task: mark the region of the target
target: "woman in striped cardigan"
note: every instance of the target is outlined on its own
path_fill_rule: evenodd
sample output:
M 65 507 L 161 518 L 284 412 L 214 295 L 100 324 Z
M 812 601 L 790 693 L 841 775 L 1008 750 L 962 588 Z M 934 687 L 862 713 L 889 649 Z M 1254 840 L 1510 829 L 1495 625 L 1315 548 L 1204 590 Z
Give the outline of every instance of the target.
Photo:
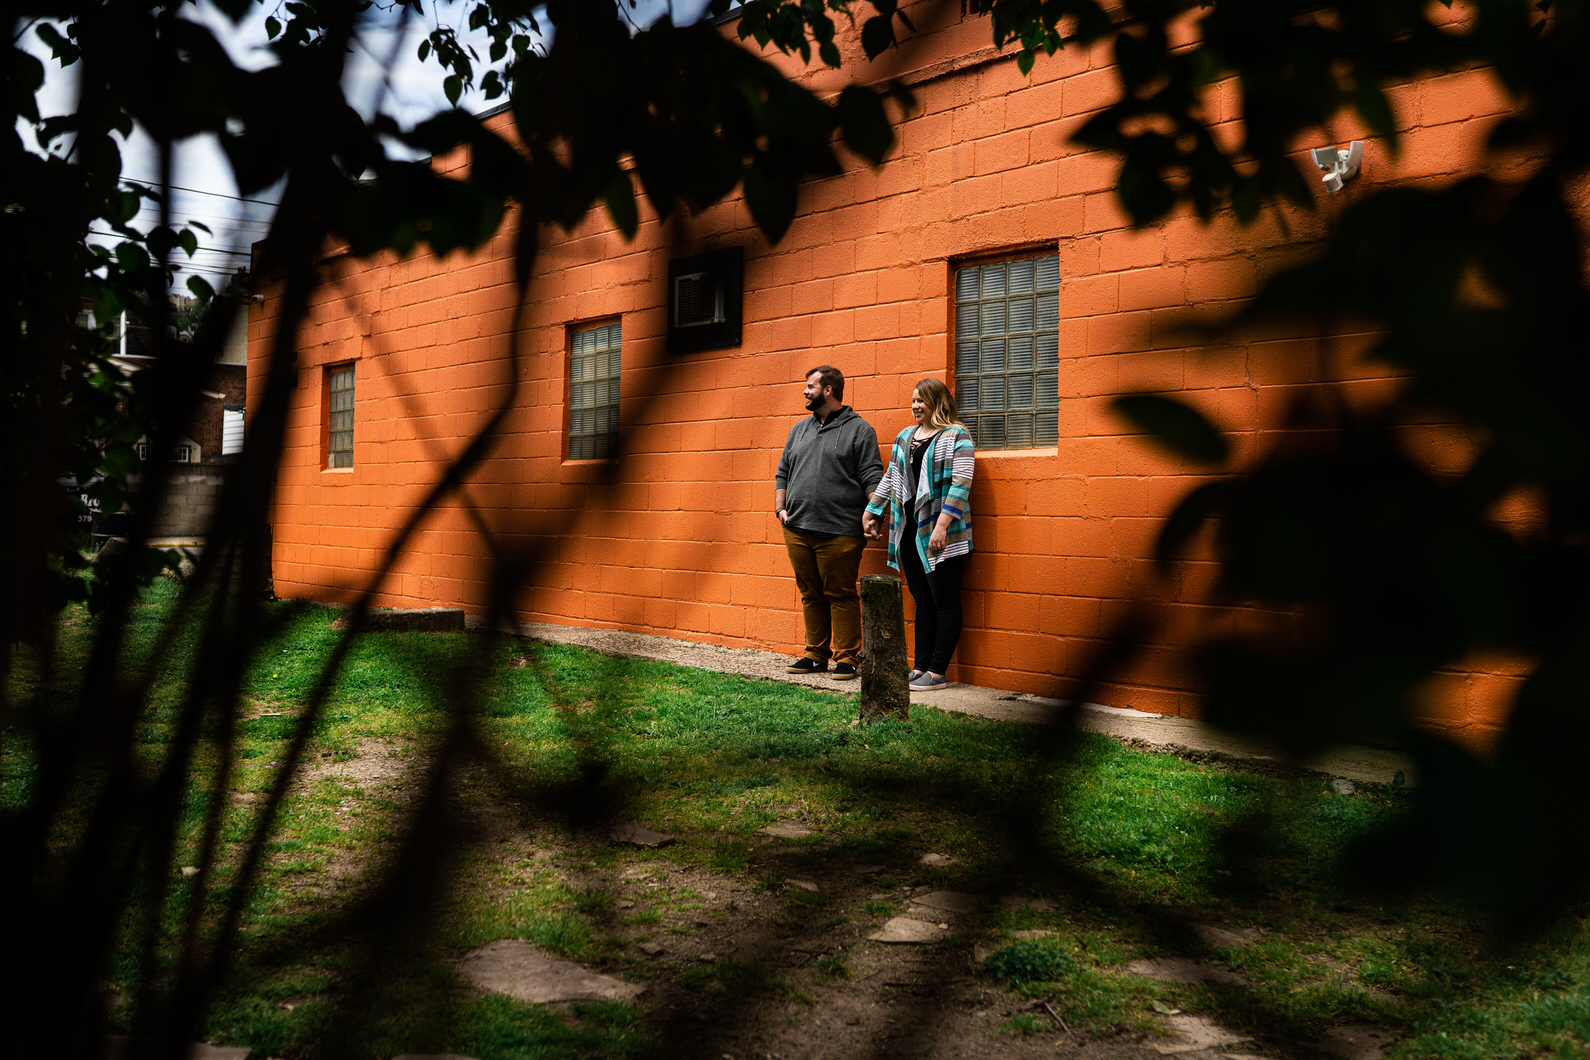
M 963 568 L 973 545 L 969 492 L 974 470 L 975 444 L 958 417 L 952 393 L 944 383 L 932 377 L 921 379 L 913 392 L 911 406 L 915 425 L 904 429 L 895 440 L 886 473 L 871 497 L 863 518 L 864 533 L 875 538 L 883 536 L 882 512 L 887 503 L 893 529 L 889 536 L 889 565 L 903 573 L 916 606 L 914 667 L 909 676 L 912 691 L 930 691 L 945 687 L 945 674 L 962 629 L 961 586 Z

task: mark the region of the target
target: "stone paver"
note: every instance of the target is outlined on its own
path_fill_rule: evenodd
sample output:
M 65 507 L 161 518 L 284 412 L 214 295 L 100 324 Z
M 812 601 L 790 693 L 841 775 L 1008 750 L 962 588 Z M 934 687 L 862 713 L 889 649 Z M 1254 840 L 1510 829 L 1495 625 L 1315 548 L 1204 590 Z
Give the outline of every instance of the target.
M 920 944 L 936 942 L 944 936 L 945 932 L 935 924 L 906 917 L 894 917 L 887 921 L 880 930 L 867 936 L 869 940 L 895 944 Z
M 611 833 L 611 838 L 615 841 L 628 843 L 639 846 L 656 848 L 669 845 L 675 842 L 676 837 L 670 834 L 656 832 L 634 823 L 627 823 L 616 826 Z
M 591 972 L 574 963 L 553 958 L 521 939 L 504 939 L 489 944 L 466 955 L 460 962 L 460 971 L 480 988 L 528 1002 L 541 1004 L 578 1001 L 631 1001 L 645 990 L 644 986 Z
M 987 901 L 986 896 L 948 891 L 936 891 L 910 899 L 912 904 L 949 913 L 972 913 Z
M 760 833 L 779 838 L 794 839 L 799 839 L 815 834 L 815 829 L 793 821 L 780 821 L 758 830 Z
M 1191 929 L 1212 946 L 1221 947 L 1243 946 L 1262 938 L 1262 930 L 1252 927 L 1236 927 L 1224 924 L 1214 924 L 1194 923 Z

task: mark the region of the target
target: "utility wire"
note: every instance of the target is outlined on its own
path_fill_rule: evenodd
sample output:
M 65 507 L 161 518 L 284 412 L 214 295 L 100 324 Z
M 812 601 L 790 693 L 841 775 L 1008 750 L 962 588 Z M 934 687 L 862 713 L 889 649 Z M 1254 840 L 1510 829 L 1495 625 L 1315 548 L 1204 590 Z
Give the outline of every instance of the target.
M 156 189 L 161 188 L 229 199 L 235 201 L 252 203 L 274 207 L 279 206 L 278 202 L 250 198 L 169 184 L 162 185 L 156 181 L 141 180 L 132 177 L 126 178 L 129 182 L 147 185 Z
M 203 252 L 233 256 L 252 257 L 252 253 L 247 251 L 233 250 L 225 250 L 202 246 L 196 248 L 196 253 Z M 127 237 L 119 233 L 90 229 L 89 234 L 125 240 Z

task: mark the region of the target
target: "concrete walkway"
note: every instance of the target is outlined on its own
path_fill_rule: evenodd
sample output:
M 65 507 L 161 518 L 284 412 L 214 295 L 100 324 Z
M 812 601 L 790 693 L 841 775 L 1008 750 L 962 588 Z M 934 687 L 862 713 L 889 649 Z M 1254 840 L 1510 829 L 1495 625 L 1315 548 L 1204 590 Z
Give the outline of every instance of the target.
M 1082 705 L 1081 727 L 1151 748 L 1199 751 L 1268 767 L 1294 766 L 1356 781 L 1389 783 L 1401 771 L 1410 785 L 1415 782 L 1411 760 L 1396 751 L 1346 744 L 1307 762 L 1289 762 L 1265 742 L 1222 732 L 1195 720 L 1089 703 Z M 784 672 L 790 657 L 756 649 L 737 649 L 661 636 L 540 623 L 521 623 L 514 631 L 524 639 L 583 647 L 612 656 L 659 660 L 692 667 L 805 686 L 822 691 L 847 694 L 857 691 L 858 682 L 836 682 L 827 676 L 793 675 Z M 913 704 L 995 719 L 1037 724 L 1048 723 L 1065 704 L 1060 700 L 953 683 L 940 691 L 913 694 Z M 481 621 L 473 614 L 467 619 L 469 628 L 481 628 Z

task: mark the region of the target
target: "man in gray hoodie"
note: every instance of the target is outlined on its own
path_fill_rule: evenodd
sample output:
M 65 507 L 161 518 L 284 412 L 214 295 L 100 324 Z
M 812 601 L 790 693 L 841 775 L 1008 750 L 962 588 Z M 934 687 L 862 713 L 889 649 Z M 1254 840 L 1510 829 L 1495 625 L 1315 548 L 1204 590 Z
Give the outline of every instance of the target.
M 786 668 L 791 673 L 825 673 L 830 657 L 835 661 L 834 680 L 855 679 L 862 647 L 860 598 L 856 588 L 865 539 L 862 535 L 862 512 L 884 473 L 874 428 L 842 402 L 845 380 L 839 369 L 824 364 L 807 372 L 804 395 L 810 415 L 792 426 L 775 476 L 775 515 L 780 521 L 802 601 L 805 636 L 805 655 Z

